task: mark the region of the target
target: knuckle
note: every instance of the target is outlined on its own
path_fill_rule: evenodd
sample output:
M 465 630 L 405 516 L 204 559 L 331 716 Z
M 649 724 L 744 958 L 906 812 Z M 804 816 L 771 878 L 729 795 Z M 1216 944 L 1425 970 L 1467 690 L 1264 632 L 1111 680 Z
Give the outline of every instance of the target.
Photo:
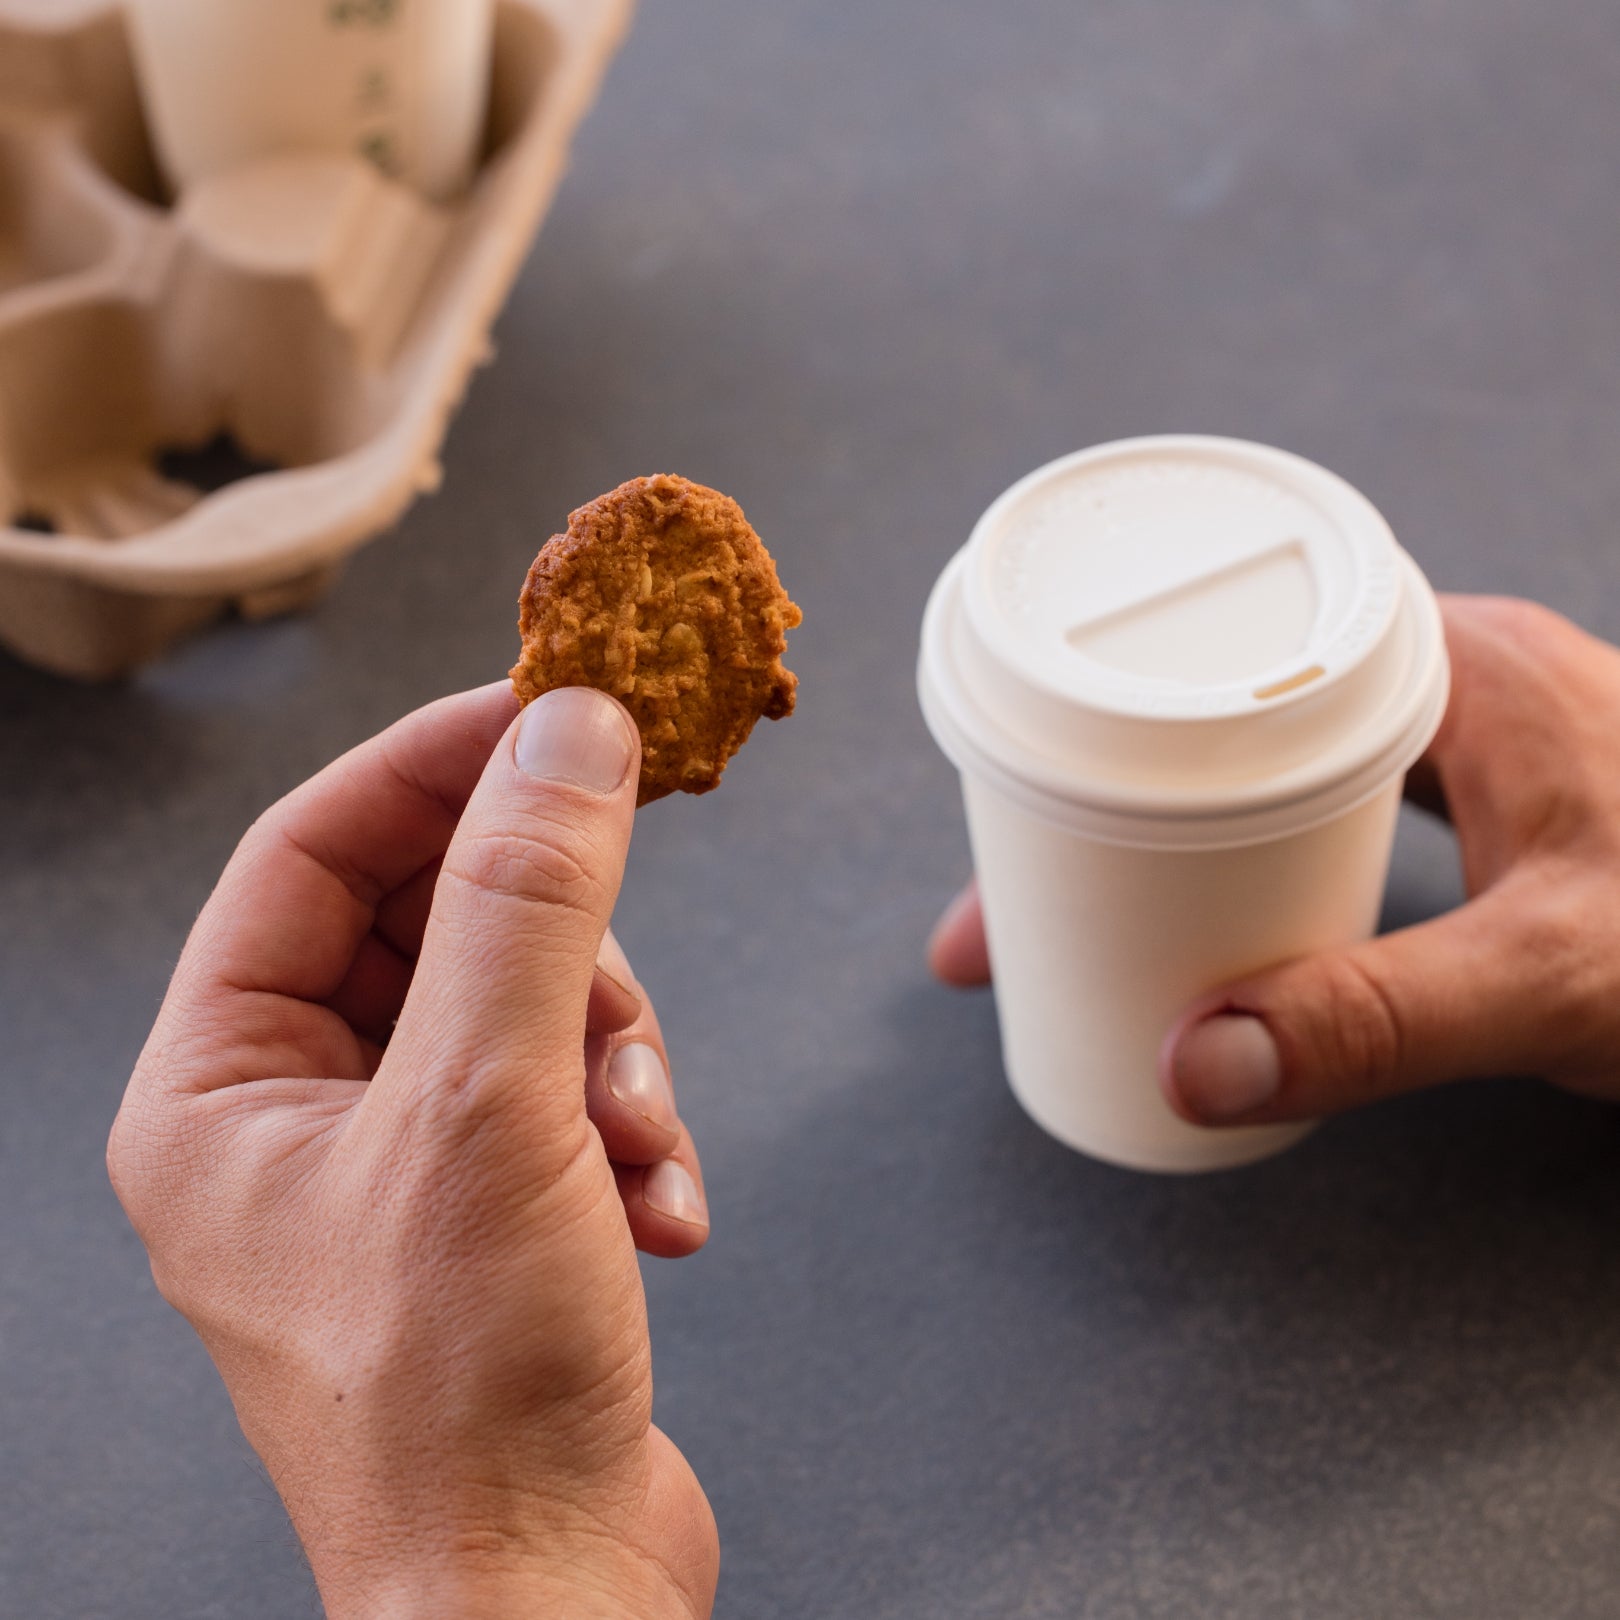
M 195 1320 L 198 1314 L 197 1303 L 192 1290 L 187 1288 L 183 1282 L 184 1272 L 165 1263 L 161 1257 L 155 1254 L 149 1254 L 149 1266 L 156 1290 L 165 1303 L 188 1320 Z
M 1520 949 L 1527 961 L 1535 963 L 1550 982 L 1568 984 L 1585 964 L 1584 960 L 1595 943 L 1584 905 L 1572 902 L 1559 885 L 1553 883 L 1533 895 L 1533 902 L 1524 906 L 1517 920 L 1520 933 Z
M 1591 637 L 1568 617 L 1541 603 L 1518 597 L 1487 598 L 1484 608 L 1485 619 L 1500 641 L 1505 642 L 1540 678 L 1539 684 L 1550 694 L 1559 690 L 1562 680 L 1573 678 L 1583 683 L 1586 679 Z
M 212 1174 L 220 1162 L 219 1141 L 202 1114 L 188 1115 L 140 1093 L 140 1068 L 108 1134 L 106 1164 L 112 1188 L 156 1270 L 161 1262 L 172 1269 L 189 1254 L 215 1240 L 230 1223 L 230 1197 L 222 1190 L 220 1178 Z M 206 1223 L 196 1220 L 197 1210 L 206 1207 L 210 1213 Z
M 1613 1023 L 1613 964 L 1620 942 L 1607 919 L 1594 914 L 1592 903 L 1583 888 L 1570 889 L 1554 881 L 1528 897 L 1521 892 L 1521 905 L 1515 921 L 1514 956 L 1525 965 L 1537 989 L 1532 1001 L 1539 1007 L 1549 1046 L 1583 1045 L 1591 1032 Z
M 134 1149 L 130 1141 L 124 1114 L 120 1111 L 109 1135 L 106 1151 L 106 1169 L 111 1186 L 122 1207 L 133 1219 L 133 1205 L 139 1194 L 139 1177 L 133 1165 Z
M 1315 1062 L 1329 1075 L 1369 1097 L 1389 1091 L 1402 1066 L 1403 1032 L 1396 1002 L 1377 970 L 1352 954 L 1327 960 L 1318 968 L 1318 982 L 1312 989 L 1320 1013 L 1312 1031 Z
M 127 1100 L 116 1116 L 108 1138 L 106 1153 L 107 1172 L 114 1192 L 138 1233 L 143 1231 L 145 1214 L 150 1203 L 154 1154 L 151 1128 L 132 1104 Z
M 1499 614 L 1505 623 L 1529 636 L 1557 633 L 1568 626 L 1568 621 L 1554 610 L 1534 600 L 1520 597 L 1500 598 Z
M 1526 598 L 1503 596 L 1482 599 L 1479 610 L 1489 618 L 1500 631 L 1521 642 L 1532 645 L 1565 640 L 1576 627 L 1563 615 L 1541 603 Z
M 255 865 L 261 861 L 281 842 L 288 819 L 288 799 L 284 798 L 265 808 L 249 825 L 239 838 L 228 865 Z
M 456 881 L 484 894 L 571 911 L 594 911 L 602 897 L 603 885 L 594 868 L 590 849 L 571 830 L 555 822 L 540 822 L 527 832 L 485 831 L 458 840 L 446 860 L 445 871 Z

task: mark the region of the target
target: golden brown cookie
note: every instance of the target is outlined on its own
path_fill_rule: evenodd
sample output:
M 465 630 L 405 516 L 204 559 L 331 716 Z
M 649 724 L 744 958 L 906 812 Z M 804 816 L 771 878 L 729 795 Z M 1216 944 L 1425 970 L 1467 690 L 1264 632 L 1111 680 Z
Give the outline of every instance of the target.
M 521 656 L 510 677 L 523 703 L 557 687 L 588 684 L 622 700 L 641 732 L 642 760 L 638 804 L 646 804 L 677 789 L 699 794 L 713 789 L 759 717 L 781 719 L 793 711 L 798 678 L 781 665 L 787 632 L 803 618 L 778 581 L 774 563 L 735 500 L 680 477 L 661 474 L 629 481 L 570 514 L 567 532 L 552 537 L 534 560 L 520 597 Z

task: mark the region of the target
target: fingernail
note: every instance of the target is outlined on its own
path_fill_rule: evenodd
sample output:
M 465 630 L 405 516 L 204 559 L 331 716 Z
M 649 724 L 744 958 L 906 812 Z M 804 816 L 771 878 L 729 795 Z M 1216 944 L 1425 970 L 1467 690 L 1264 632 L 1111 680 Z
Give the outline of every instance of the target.
M 1193 1025 L 1177 1043 L 1170 1068 L 1178 1095 L 1193 1113 L 1210 1120 L 1224 1120 L 1246 1114 L 1275 1098 L 1281 1086 L 1281 1062 L 1276 1044 L 1265 1024 L 1256 1017 L 1239 1014 L 1220 1014 Z
M 611 1057 L 607 1072 L 607 1087 L 620 1102 L 651 1122 L 670 1129 L 678 1128 L 678 1116 L 668 1072 L 657 1050 L 644 1042 L 633 1042 L 620 1047 Z
M 632 759 L 633 743 L 625 713 L 611 698 L 590 688 L 569 687 L 543 694 L 528 705 L 519 721 L 515 750 L 516 763 L 522 771 L 538 779 L 568 782 L 602 796 L 623 784 Z
M 705 1204 L 692 1176 L 674 1160 L 666 1159 L 651 1167 L 645 1174 L 643 1188 L 644 1198 L 648 1206 L 669 1218 L 685 1224 L 700 1227 L 707 1227 L 708 1219 Z

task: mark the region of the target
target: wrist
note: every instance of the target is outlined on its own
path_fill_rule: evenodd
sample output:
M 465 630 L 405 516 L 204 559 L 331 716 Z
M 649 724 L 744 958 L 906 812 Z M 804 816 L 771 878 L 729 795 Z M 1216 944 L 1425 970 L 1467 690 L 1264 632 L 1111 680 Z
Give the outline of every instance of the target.
M 327 1620 L 706 1620 L 666 1574 L 631 1555 L 587 1561 L 575 1551 L 544 1559 L 480 1559 L 423 1568 L 406 1562 L 389 1571 L 377 1560 L 338 1571 L 316 1571 Z
M 551 1478 L 519 1488 L 506 1480 L 492 1486 L 427 1459 L 338 1470 L 303 1466 L 272 1471 L 318 1585 L 328 1620 L 597 1620 L 709 1620 L 719 1560 L 712 1513 L 685 1461 L 656 1429 L 648 1429 L 650 1460 L 629 1480 L 612 1486 Z

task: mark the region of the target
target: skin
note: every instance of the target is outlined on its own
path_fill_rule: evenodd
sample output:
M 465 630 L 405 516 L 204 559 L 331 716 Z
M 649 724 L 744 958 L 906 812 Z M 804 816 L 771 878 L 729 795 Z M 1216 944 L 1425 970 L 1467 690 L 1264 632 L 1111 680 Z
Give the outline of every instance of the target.
M 668 1066 L 655 1013 L 607 930 L 630 836 L 640 754 L 633 725 L 612 698 L 573 690 L 547 694 L 522 714 L 504 684 L 440 701 L 354 751 L 266 813 L 246 835 L 192 933 L 111 1135 L 108 1161 L 115 1188 L 149 1250 L 157 1286 L 201 1334 L 300 1534 L 332 1620 L 427 1615 L 704 1616 L 711 1609 L 719 1556 L 709 1504 L 679 1451 L 650 1422 L 653 1380 L 637 1249 L 674 1257 L 700 1248 L 709 1231 L 696 1150 L 672 1107 L 627 1108 L 607 1084 L 613 1053 L 640 1042 Z
M 639 758 L 634 729 L 612 699 L 571 689 L 538 699 L 517 723 L 510 691 L 497 686 L 432 705 L 355 751 L 267 813 L 247 834 L 194 930 L 114 1127 L 108 1165 L 165 1294 L 201 1333 L 300 1533 L 333 1618 L 432 1615 L 702 1616 L 711 1611 L 718 1557 L 713 1520 L 695 1476 L 651 1420 L 650 1350 L 635 1251 L 688 1254 L 708 1235 L 697 1155 L 679 1120 L 626 1109 L 607 1084 L 611 1055 L 629 1042 L 664 1053 L 655 1015 L 607 930 L 628 844 Z M 1352 949 L 1310 957 L 1227 987 L 1191 1007 L 1166 1039 L 1162 1079 L 1173 1107 L 1203 1124 L 1310 1117 L 1469 1074 L 1525 1071 L 1590 1094 L 1620 1093 L 1620 652 L 1529 603 L 1455 597 L 1444 604 L 1455 691 L 1442 731 L 1407 786 L 1417 802 L 1454 820 L 1470 901 L 1455 913 Z M 1281 1080 L 1271 1101 L 1236 1115 L 1212 1114 L 1181 1061 L 1200 1025 L 1234 1016 L 1261 1030 L 1277 1052 Z M 982 919 L 971 885 L 942 918 L 929 953 L 948 983 L 988 981 Z M 676 1220 L 654 1206 L 659 1166 L 683 1165 L 695 1190 Z M 536 715 L 552 733 L 549 749 L 523 745 Z
M 1330 1114 L 1422 1087 L 1493 1073 L 1537 1075 L 1573 1091 L 1620 1100 L 1620 652 L 1547 609 L 1515 599 L 1450 597 L 1441 600 L 1454 675 L 1451 701 L 1440 732 L 1407 783 L 1408 798 L 1451 821 L 1459 842 L 1468 902 L 1449 914 L 1346 950 L 1312 955 L 1221 988 L 1190 1007 L 1165 1038 L 1159 1079 L 1170 1106 L 1191 1122 L 1212 1125 L 1294 1120 Z M 943 914 L 928 948 L 932 969 L 947 984 L 987 984 L 990 970 L 978 897 L 971 883 Z M 1256 1106 L 1231 1108 L 1232 1089 L 1214 1084 L 1199 1040 L 1215 1022 L 1236 1035 L 1245 1055 L 1265 1049 L 1277 1063 L 1272 1094 Z

